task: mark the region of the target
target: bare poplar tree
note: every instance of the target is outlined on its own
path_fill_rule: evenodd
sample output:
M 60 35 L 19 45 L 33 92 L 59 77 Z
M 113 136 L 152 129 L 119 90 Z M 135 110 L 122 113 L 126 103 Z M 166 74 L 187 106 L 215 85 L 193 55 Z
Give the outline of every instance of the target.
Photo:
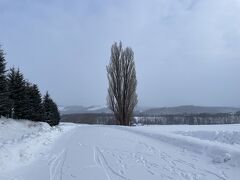
M 128 47 L 125 49 L 123 49 L 121 41 L 118 46 L 117 42 L 113 44 L 111 50 L 111 56 L 109 65 L 107 67 L 107 74 L 109 83 L 108 94 L 107 100 L 108 106 L 114 114 L 118 124 L 128 126 L 130 124 L 134 109 L 138 102 L 137 97 L 136 91 L 137 83 L 135 66 L 134 59 L 134 53 L 132 49 Z

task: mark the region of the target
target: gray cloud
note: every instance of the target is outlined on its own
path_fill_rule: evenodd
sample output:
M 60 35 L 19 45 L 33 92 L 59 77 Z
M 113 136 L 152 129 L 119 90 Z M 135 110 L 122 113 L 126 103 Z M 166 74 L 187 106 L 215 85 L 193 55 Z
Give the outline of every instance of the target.
M 140 0 L 91 0 L 73 1 L 55 0 L 50 1 L 44 0 L 25 0 L 21 1 L 13 0 L 0 0 L 0 40 L 7 53 L 8 64 L 20 67 L 31 81 L 38 83 L 44 93 L 48 88 L 58 103 L 66 105 L 75 104 L 89 105 L 94 104 L 105 104 L 105 99 L 107 92 L 106 66 L 109 61 L 111 44 L 115 41 L 122 40 L 124 45 L 131 46 L 135 53 L 139 85 L 138 90 L 140 105 L 157 106 L 168 106 L 185 104 L 208 105 L 224 105 L 239 106 L 240 78 L 239 74 L 240 56 L 240 2 L 236 0 Z

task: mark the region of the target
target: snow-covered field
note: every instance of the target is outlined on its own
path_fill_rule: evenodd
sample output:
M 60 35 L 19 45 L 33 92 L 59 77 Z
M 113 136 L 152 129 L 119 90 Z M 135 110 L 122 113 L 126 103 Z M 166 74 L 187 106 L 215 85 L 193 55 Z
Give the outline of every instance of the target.
M 193 126 L 182 125 L 180 126 L 144 126 L 138 127 L 94 126 L 69 124 L 62 124 L 55 128 L 50 127 L 44 123 L 33 123 L 29 121 L 16 122 L 18 121 L 0 119 L 0 180 L 166 180 L 170 179 L 175 180 L 239 180 L 240 176 L 240 125 Z

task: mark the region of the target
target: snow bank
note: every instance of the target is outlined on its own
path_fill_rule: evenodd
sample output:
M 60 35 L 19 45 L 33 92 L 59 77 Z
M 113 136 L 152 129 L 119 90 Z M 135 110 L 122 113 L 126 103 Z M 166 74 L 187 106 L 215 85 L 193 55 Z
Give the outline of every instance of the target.
M 176 134 L 182 134 L 180 135 L 195 137 L 204 140 L 215 141 L 228 144 L 235 145 L 240 145 L 240 131 L 177 131 Z
M 62 134 L 67 131 L 74 127 L 70 125 L 60 125 L 56 127 L 50 127 L 47 123 L 39 122 L 35 122 L 24 120 L 16 120 L 0 118 L 0 173 L 12 170 L 20 166 L 26 165 L 28 164 L 40 156 L 44 156 L 44 152 L 48 149 L 50 144 L 57 138 Z
M 152 138 L 165 143 L 176 146 L 180 148 L 184 151 L 191 151 L 196 153 L 205 155 L 209 157 L 213 163 L 228 163 L 233 167 L 237 166 L 240 167 L 240 146 L 239 142 L 240 138 L 239 133 L 240 135 L 240 125 L 232 125 L 232 132 L 230 126 L 198 126 L 148 126 L 132 128 L 125 128 L 125 129 L 134 133 L 140 134 L 147 137 Z M 207 129 L 204 132 L 203 128 Z

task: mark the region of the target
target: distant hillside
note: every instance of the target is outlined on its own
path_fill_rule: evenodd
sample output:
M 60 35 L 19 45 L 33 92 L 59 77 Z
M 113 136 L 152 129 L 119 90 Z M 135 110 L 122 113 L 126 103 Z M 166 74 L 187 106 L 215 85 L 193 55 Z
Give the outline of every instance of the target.
M 63 114 L 77 114 L 94 113 L 110 113 L 109 109 L 107 107 L 103 106 L 91 106 L 87 107 L 81 106 L 68 106 L 64 107 L 59 107 L 59 109 L 62 115 Z
M 90 113 L 94 114 L 107 113 L 107 114 L 112 112 L 107 108 L 109 107 L 105 106 L 98 106 L 95 105 L 86 107 L 82 106 L 69 106 L 63 107 L 65 106 L 59 106 L 59 110 L 62 115 L 71 114 L 92 114 Z M 151 108 L 143 107 L 137 107 L 135 111 L 135 113 L 137 113 L 138 114 L 147 110 Z
M 143 114 L 156 115 L 166 115 L 183 114 L 191 114 L 208 113 L 212 114 L 221 113 L 234 113 L 238 111 L 240 111 L 240 108 L 230 107 L 210 107 L 198 106 L 194 106 L 188 105 L 190 106 L 184 106 L 170 107 L 156 108 L 152 108 L 142 112 Z
M 137 107 L 134 114 L 156 115 L 166 115 L 185 114 L 193 114 L 208 113 L 212 114 L 221 113 L 234 113 L 238 111 L 240 111 L 240 108 L 230 107 L 214 107 L 194 106 L 191 105 L 187 106 L 167 107 L 157 108 Z M 111 111 L 105 106 L 90 106 L 86 107 L 82 106 L 68 106 L 64 107 L 60 106 L 59 109 L 62 115 L 69 114 L 94 114 L 107 113 L 111 113 Z

